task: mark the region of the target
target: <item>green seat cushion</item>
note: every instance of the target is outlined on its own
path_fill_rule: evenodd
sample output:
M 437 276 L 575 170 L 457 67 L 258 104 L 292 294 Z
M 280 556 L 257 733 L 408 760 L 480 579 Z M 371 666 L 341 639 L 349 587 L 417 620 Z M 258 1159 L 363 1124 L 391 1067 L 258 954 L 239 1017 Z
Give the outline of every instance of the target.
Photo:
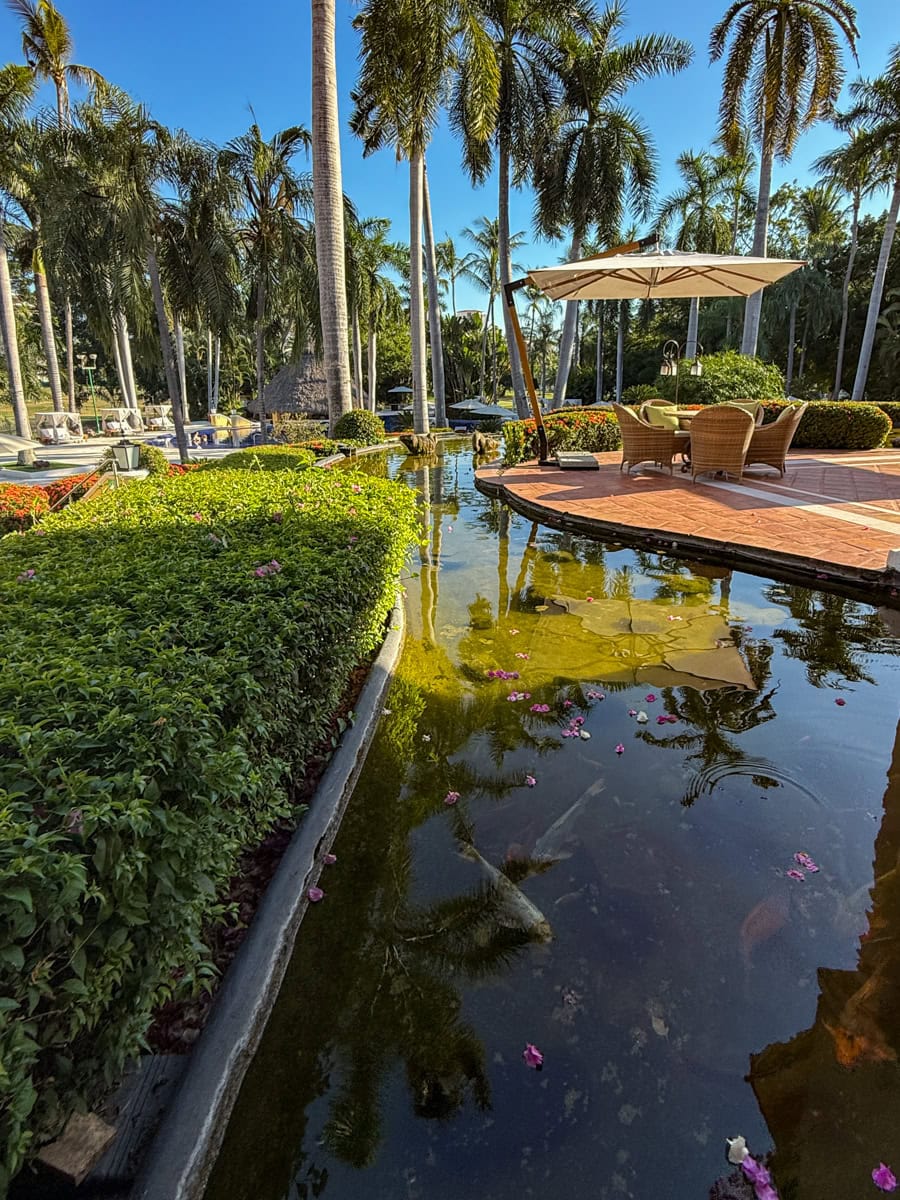
M 679 429 L 679 419 L 676 407 L 648 406 L 644 411 L 650 425 L 675 430 Z
M 760 406 L 760 402 L 739 402 L 730 401 L 726 402 L 728 406 L 735 407 L 747 412 L 755 419 Z

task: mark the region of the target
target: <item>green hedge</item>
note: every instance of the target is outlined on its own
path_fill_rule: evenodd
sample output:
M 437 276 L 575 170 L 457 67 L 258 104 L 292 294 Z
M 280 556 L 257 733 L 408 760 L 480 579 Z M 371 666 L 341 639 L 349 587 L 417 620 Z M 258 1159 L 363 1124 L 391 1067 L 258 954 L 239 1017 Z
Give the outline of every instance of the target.
M 878 402 L 876 406 L 888 415 L 891 421 L 892 427 L 895 429 L 900 428 L 900 402 L 883 401 L 885 402 Z
M 877 405 L 859 402 L 838 402 L 814 401 L 809 404 L 792 443 L 794 448 L 808 448 L 824 450 L 865 450 L 881 446 L 891 431 L 891 418 Z M 787 405 L 786 401 L 769 401 L 765 403 L 766 421 L 774 420 Z
M 621 437 L 617 420 L 613 414 L 602 410 L 585 411 L 577 409 L 546 414 L 544 420 L 550 450 L 581 450 L 596 452 L 615 450 L 621 447 Z M 503 464 L 510 466 L 538 455 L 538 440 L 535 421 L 530 419 L 525 421 L 508 422 L 503 426 L 504 442 Z
M 364 445 L 376 445 L 386 440 L 386 433 L 384 425 L 380 417 L 370 411 L 361 409 L 356 409 L 343 415 L 337 422 L 334 429 L 334 438 L 341 441 L 352 440 L 358 440 Z
M 0 1194 L 30 1148 L 58 1131 L 73 1106 L 90 1105 L 136 1052 L 159 1002 L 210 977 L 202 930 L 221 911 L 217 901 L 244 848 L 292 808 L 287 787 L 323 740 L 353 668 L 379 643 L 409 543 L 416 537 L 414 496 L 406 487 L 353 472 L 247 472 L 219 470 L 135 483 L 45 519 L 41 532 L 6 539 L 0 546 L 0 590 L 6 649 L 0 696 Z
M 230 470 L 261 471 L 304 470 L 313 465 L 317 456 L 314 451 L 293 445 L 268 444 L 234 451 L 219 459 L 210 460 L 207 464 L 207 469 L 225 468 Z

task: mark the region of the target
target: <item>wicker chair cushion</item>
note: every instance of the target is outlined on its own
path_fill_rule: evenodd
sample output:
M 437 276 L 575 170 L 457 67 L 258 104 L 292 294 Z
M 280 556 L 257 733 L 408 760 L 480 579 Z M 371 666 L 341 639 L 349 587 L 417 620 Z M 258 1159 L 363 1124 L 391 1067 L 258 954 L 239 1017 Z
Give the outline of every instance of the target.
M 727 401 L 726 403 L 731 407 L 739 408 L 743 411 L 748 412 L 753 418 L 755 422 L 760 412 L 761 406 L 759 402 L 755 401 Z
M 650 425 L 673 430 L 679 429 L 679 420 L 675 406 L 665 407 L 648 405 L 644 411 Z

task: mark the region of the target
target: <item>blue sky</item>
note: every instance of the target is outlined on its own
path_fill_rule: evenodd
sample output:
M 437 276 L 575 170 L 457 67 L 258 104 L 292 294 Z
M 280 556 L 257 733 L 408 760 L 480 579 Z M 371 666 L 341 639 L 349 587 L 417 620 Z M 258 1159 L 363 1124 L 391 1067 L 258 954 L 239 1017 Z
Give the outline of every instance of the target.
M 149 106 L 157 120 L 220 143 L 248 128 L 252 105 L 265 135 L 292 123 L 310 121 L 310 4 L 300 0 L 158 0 L 56 0 L 74 32 L 76 60 L 91 66 Z M 709 66 L 706 48 L 710 28 L 725 9 L 725 0 L 693 0 L 675 5 L 669 0 L 629 0 L 627 37 L 648 32 L 668 32 L 687 38 L 695 47 L 695 63 L 680 75 L 644 83 L 629 93 L 629 103 L 642 114 L 654 135 L 658 152 L 661 195 L 675 185 L 674 159 L 683 149 L 704 147 L 714 137 L 722 66 Z M 350 91 L 357 73 L 357 37 L 350 24 L 358 5 L 338 0 L 338 74 L 342 114 L 344 187 L 363 216 L 390 216 L 397 239 L 408 240 L 407 171 L 387 150 L 363 160 L 358 142 L 346 131 Z M 455 236 L 479 216 L 496 213 L 496 181 L 473 190 L 459 167 L 459 149 L 445 126 L 436 133 L 428 158 L 436 237 Z M 883 69 L 890 44 L 900 41 L 900 0 L 858 0 L 860 72 L 874 75 Z M 777 166 L 775 183 L 806 176 L 810 162 L 840 138 L 832 128 L 822 124 L 801 139 L 791 164 Z M 527 269 L 558 260 L 558 247 L 531 242 L 531 200 L 526 192 L 512 197 L 512 228 L 529 233 L 529 243 L 517 257 Z M 0 45 L 5 61 L 22 56 L 17 20 L 4 6 L 0 11 Z M 457 298 L 460 307 L 483 303 L 477 292 L 463 284 Z M 847 80 L 858 73 L 851 62 Z M 877 198 L 875 206 L 880 212 L 885 199 Z

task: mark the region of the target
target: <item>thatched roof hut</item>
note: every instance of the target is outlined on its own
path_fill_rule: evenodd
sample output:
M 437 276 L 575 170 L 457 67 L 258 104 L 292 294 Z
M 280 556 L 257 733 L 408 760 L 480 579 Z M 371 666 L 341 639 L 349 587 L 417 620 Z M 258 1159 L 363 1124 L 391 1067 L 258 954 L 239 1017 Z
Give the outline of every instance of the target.
M 326 418 L 328 413 L 326 382 L 321 365 L 311 353 L 305 353 L 300 362 L 287 364 L 280 369 L 264 389 L 264 399 L 267 416 L 278 414 L 314 418 Z M 247 404 L 248 411 L 255 416 L 259 414 L 258 398 L 254 395 Z

